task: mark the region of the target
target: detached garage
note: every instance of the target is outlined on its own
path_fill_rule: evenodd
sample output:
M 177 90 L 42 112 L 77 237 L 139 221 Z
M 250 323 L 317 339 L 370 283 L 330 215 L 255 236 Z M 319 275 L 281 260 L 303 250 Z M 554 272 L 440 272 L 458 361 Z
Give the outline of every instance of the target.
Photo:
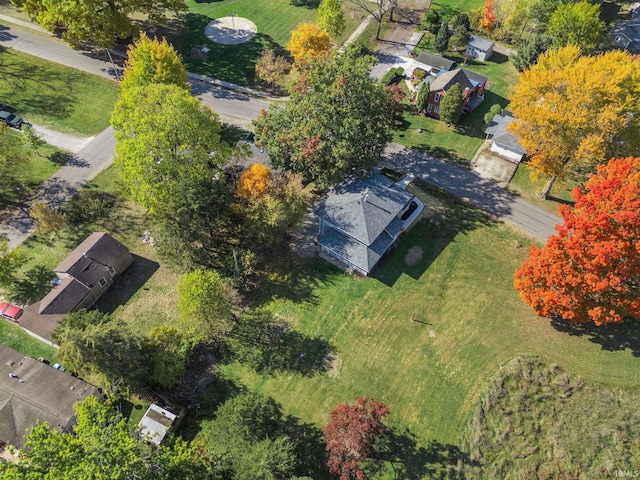
M 515 119 L 509 111 L 506 110 L 495 116 L 485 131 L 486 138 L 492 140 L 490 150 L 515 163 L 519 163 L 526 153 L 525 149 L 521 146 L 517 140 L 506 128 Z

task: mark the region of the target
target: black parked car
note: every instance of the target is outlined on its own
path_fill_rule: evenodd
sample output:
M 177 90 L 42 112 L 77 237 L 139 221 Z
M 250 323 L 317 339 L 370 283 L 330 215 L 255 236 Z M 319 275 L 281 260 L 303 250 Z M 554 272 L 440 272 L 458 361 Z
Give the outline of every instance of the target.
M 23 124 L 25 123 L 21 117 L 15 114 L 16 110 L 12 107 L 4 103 L 0 103 L 0 121 L 5 123 L 12 128 L 21 129 Z

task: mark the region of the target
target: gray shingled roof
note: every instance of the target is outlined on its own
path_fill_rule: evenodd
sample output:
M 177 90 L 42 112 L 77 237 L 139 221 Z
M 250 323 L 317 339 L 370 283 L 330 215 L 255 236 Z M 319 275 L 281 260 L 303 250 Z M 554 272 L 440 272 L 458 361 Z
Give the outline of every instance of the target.
M 103 232 L 95 232 L 90 235 L 59 264 L 53 271 L 68 274 L 83 284 L 91 288 L 96 285 L 99 280 L 104 277 L 107 266 L 114 266 L 122 256 L 128 254 L 128 249 L 121 243 L 108 234 Z
M 318 239 L 318 243 L 365 272 L 370 272 L 391 245 L 396 235 L 405 223 L 397 216 L 415 196 L 378 173 L 374 173 L 370 178 L 351 181 L 336 187 L 327 197 L 315 212 L 318 217 L 333 225 L 336 228 L 328 228 Z
M 432 92 L 442 90 L 447 91 L 450 87 L 456 83 L 459 83 L 463 91 L 467 88 L 471 89 L 478 85 L 486 84 L 488 78 L 484 76 L 465 69 L 458 69 L 452 71 L 442 72 L 435 77 L 430 83 L 430 88 Z
M 412 194 L 399 187 L 395 186 L 391 180 L 375 172 L 371 177 L 364 179 L 357 179 L 338 186 L 331 192 L 315 212 L 317 216 L 331 223 L 348 235 L 368 246 L 374 242 L 413 197 Z
M 441 70 L 445 70 L 449 71 L 457 68 L 457 64 L 455 61 L 447 59 L 440 55 L 431 54 L 423 51 L 417 56 L 417 61 L 424 64 L 428 66 L 437 68 Z
M 504 110 L 499 114 L 494 116 L 491 122 L 485 131 L 485 134 L 489 135 L 493 135 L 493 142 L 499 146 L 518 154 L 524 155 L 526 151 L 519 143 L 515 137 L 505 129 L 506 127 L 515 120 L 510 111 Z
M 51 427 L 60 430 L 59 426 L 66 427 L 74 415 L 73 407 L 75 403 L 100 392 L 96 387 L 81 380 L 10 348 L 0 344 L 0 440 L 19 448 L 24 446 L 24 436 L 30 428 L 39 423 L 48 422 Z M 8 374 L 13 374 L 19 378 L 12 377 Z
M 467 44 L 467 45 L 483 51 L 488 51 L 494 43 L 486 38 L 478 36 L 471 36 Z
M 89 288 L 71 277 L 68 277 L 61 280 L 59 284 L 52 289 L 40 302 L 38 313 L 43 314 L 67 314 L 73 310 L 91 291 Z

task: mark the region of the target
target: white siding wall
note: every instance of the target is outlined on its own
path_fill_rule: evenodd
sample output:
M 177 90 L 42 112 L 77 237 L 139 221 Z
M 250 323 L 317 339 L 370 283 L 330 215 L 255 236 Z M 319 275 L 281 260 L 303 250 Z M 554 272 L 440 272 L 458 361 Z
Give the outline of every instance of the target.
M 523 156 L 519 154 L 500 147 L 493 142 L 492 141 L 490 150 L 516 163 L 520 163 L 521 160 Z

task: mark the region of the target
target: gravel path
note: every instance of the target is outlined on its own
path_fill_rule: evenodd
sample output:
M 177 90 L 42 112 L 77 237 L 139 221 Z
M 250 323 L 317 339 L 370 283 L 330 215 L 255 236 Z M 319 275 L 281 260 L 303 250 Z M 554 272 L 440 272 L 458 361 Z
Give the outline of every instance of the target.
M 49 143 L 49 144 L 72 153 L 77 154 L 93 140 L 96 136 L 86 137 L 82 137 L 74 135 L 62 133 L 43 126 L 33 124 L 33 129 Z

